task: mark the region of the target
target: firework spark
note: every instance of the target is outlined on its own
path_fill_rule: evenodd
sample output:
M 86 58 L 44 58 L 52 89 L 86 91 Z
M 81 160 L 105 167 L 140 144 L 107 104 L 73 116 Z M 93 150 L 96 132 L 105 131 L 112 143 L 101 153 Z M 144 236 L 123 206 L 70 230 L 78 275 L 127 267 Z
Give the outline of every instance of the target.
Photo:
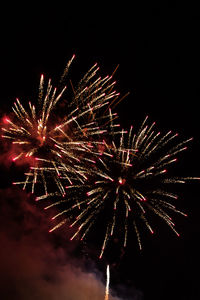
M 91 141 L 94 146 L 94 138 L 107 132 L 106 124 L 110 118 L 110 113 L 103 113 L 105 109 L 109 107 L 110 101 L 116 100 L 119 94 L 113 89 L 115 84 L 112 80 L 112 76 L 107 76 L 103 78 L 96 76 L 99 68 L 95 63 L 78 83 L 77 88 L 73 88 L 73 96 L 65 96 L 66 90 L 66 86 L 58 89 L 53 87 L 50 79 L 45 92 L 44 83 L 44 75 L 41 76 L 39 88 L 38 102 L 36 106 L 29 102 L 29 110 L 25 109 L 21 102 L 17 99 L 12 109 L 14 114 L 13 118 L 5 118 L 2 137 L 12 142 L 16 154 L 12 159 L 14 162 L 21 159 L 27 162 L 30 166 L 30 170 L 26 174 L 26 179 L 22 182 L 16 182 L 15 184 L 22 184 L 24 190 L 29 183 L 33 194 L 35 191 L 35 186 L 38 182 L 42 183 L 45 195 L 52 191 L 48 191 L 48 177 L 53 178 L 56 187 L 62 195 L 65 195 L 65 190 L 61 179 L 65 180 L 71 185 L 74 178 L 79 180 L 83 183 L 86 178 L 82 169 L 80 161 L 90 160 L 84 152 L 89 152 L 91 157 L 92 150 Z M 70 61 L 68 62 L 61 79 L 62 86 L 75 55 L 74 54 Z M 64 105 L 62 110 L 59 105 Z
M 190 180 L 199 179 L 194 177 L 170 177 L 167 172 L 168 167 L 177 161 L 176 155 L 187 149 L 187 145 L 192 139 L 176 142 L 179 135 L 170 131 L 163 135 L 155 129 L 155 122 L 149 125 L 146 118 L 139 129 L 140 130 L 134 131 L 132 126 L 128 132 L 122 131 L 121 135 L 118 142 L 113 141 L 103 141 L 104 147 L 104 151 L 95 164 L 89 171 L 90 175 L 87 185 L 81 186 L 70 186 L 71 192 L 74 188 L 73 200 L 65 199 L 61 201 L 57 201 L 46 208 L 61 204 L 66 208 L 52 218 L 54 220 L 68 214 L 73 215 L 76 213 L 76 219 L 71 223 L 70 227 L 76 229 L 71 239 L 72 240 L 76 237 L 85 238 L 91 229 L 96 224 L 100 227 L 102 234 L 102 245 L 99 258 L 102 258 L 104 252 L 111 238 L 115 237 L 120 238 L 122 247 L 127 247 L 128 236 L 131 230 L 135 231 L 140 250 L 142 246 L 140 234 L 142 223 L 153 235 L 154 231 L 151 225 L 149 219 L 154 219 L 154 214 L 160 217 L 173 231 L 178 237 L 179 235 L 175 227 L 170 211 L 186 216 L 186 214 L 175 207 L 174 203 L 178 196 L 173 190 L 173 183 L 184 183 Z M 63 225 L 63 220 L 51 230 L 51 231 Z M 83 196 L 87 189 L 87 197 Z

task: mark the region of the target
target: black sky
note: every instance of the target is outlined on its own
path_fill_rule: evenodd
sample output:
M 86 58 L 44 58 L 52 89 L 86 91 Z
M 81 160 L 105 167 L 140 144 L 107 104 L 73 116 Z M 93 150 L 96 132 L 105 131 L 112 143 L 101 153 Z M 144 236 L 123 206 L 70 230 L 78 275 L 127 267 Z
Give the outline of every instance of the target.
M 68 5 L 50 4 L 44 9 L 35 6 L 15 7 L 3 10 L 0 25 L 1 52 L 0 61 L 1 86 L 0 103 L 1 114 L 9 112 L 12 104 L 16 97 L 24 101 L 33 100 L 32 95 L 37 89 L 41 72 L 47 77 L 51 77 L 55 83 L 62 72 L 65 64 L 72 54 L 76 53 L 76 60 L 72 69 L 72 77 L 78 81 L 88 68 L 97 61 L 100 66 L 100 70 L 104 75 L 111 74 L 115 67 L 119 64 L 118 70 L 115 76 L 117 83 L 117 88 L 121 94 L 131 93 L 116 109 L 120 116 L 121 124 L 125 127 L 141 121 L 147 114 L 152 121 L 156 121 L 160 130 L 166 131 L 170 129 L 180 133 L 181 137 L 185 138 L 193 136 L 194 140 L 186 153 L 182 155 L 179 164 L 179 169 L 190 176 L 199 176 L 200 170 L 199 152 L 200 148 L 199 120 L 200 74 L 200 45 L 199 41 L 200 25 L 200 17 L 197 6 L 185 6 L 175 1 L 166 1 L 159 5 L 147 4 L 143 3 L 130 5 L 120 2 L 110 7 L 106 4 L 96 3 L 91 6 Z M 133 285 L 144 293 L 144 300 L 170 299 L 195 300 L 200 296 L 198 279 L 199 259 L 199 248 L 198 243 L 200 231 L 199 212 L 199 189 L 196 184 L 192 184 L 182 191 L 180 207 L 185 209 L 190 216 L 186 219 L 177 217 L 177 226 L 182 236 L 178 239 L 161 224 L 157 225 L 155 238 L 146 238 L 144 251 L 141 255 L 132 249 L 124 259 L 122 265 L 117 271 L 113 271 L 116 284 L 120 281 L 125 285 L 129 286 Z M 10 184 L 9 176 L 2 183 L 2 189 Z M 10 176 L 8 168 L 5 175 Z

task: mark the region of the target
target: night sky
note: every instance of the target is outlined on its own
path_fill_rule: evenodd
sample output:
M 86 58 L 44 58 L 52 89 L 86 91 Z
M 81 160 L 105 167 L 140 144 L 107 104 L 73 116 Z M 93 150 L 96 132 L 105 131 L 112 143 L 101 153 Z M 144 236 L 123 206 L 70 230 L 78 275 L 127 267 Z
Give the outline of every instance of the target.
M 200 19 L 197 7 L 188 7 L 175 1 L 166 1 L 158 6 L 143 3 L 127 5 L 121 1 L 110 7 L 102 2 L 90 6 L 48 4 L 45 9 L 30 5 L 26 7 L 15 6 L 1 11 L 0 28 L 1 53 L 0 60 L 1 87 L 0 102 L 0 113 L 2 117 L 10 112 L 12 105 L 17 96 L 23 103 L 33 100 L 37 90 L 41 73 L 47 78 L 51 77 L 54 83 L 58 80 L 68 59 L 75 53 L 76 58 L 71 71 L 72 81 L 77 82 L 90 66 L 97 62 L 102 75 L 111 74 L 118 64 L 119 67 L 115 75 L 117 89 L 121 95 L 131 92 L 116 108 L 123 128 L 142 121 L 147 114 L 151 120 L 155 122 L 161 131 L 166 132 L 171 129 L 183 138 L 195 137 L 187 151 L 183 153 L 174 168 L 183 176 L 200 176 L 200 143 L 199 120 L 200 78 L 200 45 L 199 41 Z M 0 259 L 0 299 L 30 300 L 34 299 L 43 300 L 103 299 L 105 276 L 105 262 L 96 262 L 92 255 L 81 254 L 76 243 L 72 245 L 66 242 L 66 233 L 62 230 L 49 238 L 48 229 L 48 217 L 35 203 L 31 196 L 11 185 L 20 170 L 21 166 L 14 166 L 6 155 L 8 150 L 2 141 L 1 147 L 0 236 L 1 240 Z M 116 257 L 116 267 L 111 267 L 111 287 L 113 291 L 113 299 L 128 300 L 165 300 L 170 299 L 195 300 L 200 298 L 199 283 L 199 238 L 200 232 L 199 209 L 199 183 L 191 183 L 181 189 L 177 206 L 188 213 L 188 218 L 175 216 L 176 227 L 180 233 L 180 239 L 175 235 L 159 220 L 155 225 L 155 236 L 144 233 L 144 249 L 141 254 L 133 244 L 120 261 Z

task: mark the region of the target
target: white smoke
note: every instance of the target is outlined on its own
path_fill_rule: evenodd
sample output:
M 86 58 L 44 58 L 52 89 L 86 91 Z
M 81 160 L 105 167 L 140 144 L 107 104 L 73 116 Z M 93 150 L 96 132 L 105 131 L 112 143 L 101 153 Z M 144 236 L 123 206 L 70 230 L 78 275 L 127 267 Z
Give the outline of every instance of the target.
M 104 300 L 105 286 L 100 278 L 104 277 L 96 270 L 89 272 L 84 269 L 81 259 L 72 257 L 73 247 L 66 242 L 66 247 L 63 245 L 58 246 L 53 242 L 48 231 L 49 220 L 45 217 L 45 213 L 31 203 L 26 194 L 18 190 L 14 188 L 5 189 L 0 191 L 0 229 L 0 239 L 1 243 L 0 252 L 0 264 L 1 268 L 0 277 L 0 298 L 8 300 L 13 299 L 18 300 L 86 300 L 90 299 L 95 300 Z M 119 298 L 110 296 L 108 300 L 119 300 Z

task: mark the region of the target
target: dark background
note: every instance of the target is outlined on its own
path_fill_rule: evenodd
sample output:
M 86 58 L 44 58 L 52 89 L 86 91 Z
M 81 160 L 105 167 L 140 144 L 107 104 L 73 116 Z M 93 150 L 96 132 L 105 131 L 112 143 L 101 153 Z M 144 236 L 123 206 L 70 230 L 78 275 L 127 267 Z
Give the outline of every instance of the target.
M 173 130 L 186 138 L 193 136 L 194 140 L 191 144 L 187 152 L 183 154 L 178 167 L 184 175 L 199 176 L 200 172 L 199 152 L 200 148 L 199 120 L 200 74 L 200 45 L 199 41 L 200 23 L 198 7 L 192 6 L 185 6 L 175 1 L 166 1 L 159 5 L 141 3 L 132 5 L 121 2 L 109 7 L 101 2 L 88 6 L 76 4 L 70 5 L 48 4 L 44 10 L 40 6 L 12 7 L 1 11 L 2 17 L 0 23 L 0 58 L 1 90 L 0 98 L 1 114 L 9 112 L 13 101 L 17 97 L 24 101 L 33 100 L 32 96 L 38 85 L 41 72 L 47 77 L 51 77 L 56 83 L 68 59 L 75 53 L 76 59 L 72 68 L 72 77 L 77 81 L 96 61 L 100 66 L 100 71 L 104 75 L 111 74 L 115 67 L 119 64 L 118 70 L 115 76 L 117 89 L 122 95 L 130 91 L 130 95 L 116 107 L 123 127 L 140 122 L 148 115 L 152 121 L 156 121 L 161 131 Z M 112 275 L 126 285 L 133 286 L 142 291 L 145 300 L 154 299 L 169 299 L 196 300 L 200 296 L 198 275 L 199 267 L 199 236 L 200 232 L 199 211 L 199 185 L 193 183 L 183 189 L 180 206 L 188 212 L 188 219 L 177 217 L 177 227 L 182 236 L 178 238 L 161 224 L 157 225 L 155 238 L 149 237 L 145 243 L 145 248 L 142 254 L 129 251 L 128 255 L 124 258 L 118 274 Z M 2 188 L 10 185 L 9 169 L 2 182 Z

